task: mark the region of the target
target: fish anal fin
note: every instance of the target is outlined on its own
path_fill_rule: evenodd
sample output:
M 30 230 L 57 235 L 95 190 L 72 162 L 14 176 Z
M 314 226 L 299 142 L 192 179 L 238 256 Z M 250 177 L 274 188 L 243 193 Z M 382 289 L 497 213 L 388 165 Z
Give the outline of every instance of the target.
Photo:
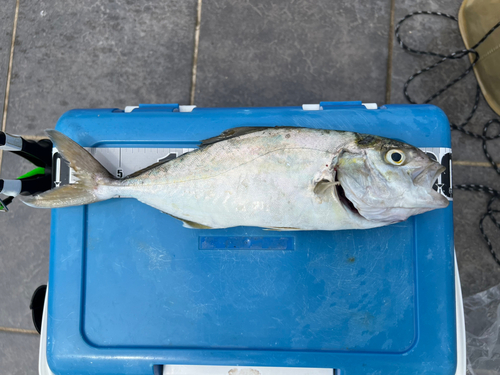
M 303 230 L 303 229 L 291 227 L 268 227 L 270 228 L 265 228 L 262 230 L 269 231 L 299 231 Z
M 214 228 L 199 223 L 184 219 L 180 218 L 176 216 L 163 211 L 161 211 L 161 212 L 170 216 L 173 217 L 173 218 L 183 222 L 183 227 L 191 229 L 214 229 Z
M 208 226 L 202 224 L 187 220 L 183 219 L 178 219 L 181 220 L 183 222 L 183 226 L 187 228 L 194 229 L 213 229 L 212 227 Z

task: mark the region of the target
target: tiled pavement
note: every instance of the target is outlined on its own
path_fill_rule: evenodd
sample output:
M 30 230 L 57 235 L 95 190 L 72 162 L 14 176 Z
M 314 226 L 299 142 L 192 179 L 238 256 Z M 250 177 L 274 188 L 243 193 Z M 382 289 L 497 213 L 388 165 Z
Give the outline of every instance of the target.
M 402 86 L 407 77 L 434 59 L 407 55 L 393 43 L 390 47 L 391 0 L 359 1 L 246 1 L 204 1 L 201 20 L 195 103 L 200 106 L 262 106 L 297 105 L 325 100 L 360 100 L 382 104 L 388 99 L 392 103 L 403 103 Z M 17 134 L 41 135 L 44 128 L 52 128 L 62 113 L 72 108 L 118 107 L 140 103 L 189 103 L 197 0 L 179 2 L 151 0 L 130 1 L 120 0 L 87 2 L 57 0 L 20 2 L 5 131 Z M 28 307 L 31 294 L 37 286 L 47 281 L 49 250 L 49 212 L 31 209 L 14 201 L 10 214 L 0 216 L 0 327 L 33 329 Z M 479 232 L 478 222 L 487 202 L 486 195 L 457 191 L 455 195 L 455 239 L 464 295 L 469 295 L 500 283 L 500 269 L 493 261 Z M 400 33 L 410 45 L 437 51 L 451 51 L 463 47 L 456 24 L 448 20 L 428 17 L 410 20 Z M 0 329 L 0 374 L 37 374 L 37 335 L 5 332 Z M 16 0 L 0 0 L 0 103 L 4 103 Z M 442 98 L 435 101 L 455 122 L 465 117 L 473 99 L 475 81 L 472 75 Z M 409 93 L 421 101 L 450 78 L 459 74 L 468 64 L 464 61 L 441 68 L 414 82 Z M 437 10 L 457 15 L 460 0 L 393 0 L 395 22 L 411 10 Z M 455 164 L 453 174 L 455 183 L 481 183 L 499 189 L 498 177 L 491 168 Z M 463 162 L 485 162 L 479 142 L 454 131 L 453 136 L 454 159 Z M 13 177 L 29 167 L 19 158 L 4 154 L 1 178 Z M 481 125 L 494 114 L 483 102 L 470 128 L 480 132 Z M 486 229 L 498 247 L 500 237 L 487 222 Z M 498 142 L 490 146 L 495 160 L 500 160 Z

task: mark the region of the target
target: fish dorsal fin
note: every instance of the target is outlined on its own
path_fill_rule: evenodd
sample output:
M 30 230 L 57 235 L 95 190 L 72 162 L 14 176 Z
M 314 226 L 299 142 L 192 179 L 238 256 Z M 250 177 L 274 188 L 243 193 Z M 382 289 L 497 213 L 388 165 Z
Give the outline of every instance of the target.
M 252 133 L 266 130 L 267 129 L 297 129 L 301 127 L 281 126 L 272 127 L 270 126 L 246 126 L 244 127 L 237 127 L 226 130 L 219 135 L 214 137 L 203 140 L 201 142 L 200 148 L 216 143 L 230 139 L 235 138 Z
M 266 126 L 260 127 L 247 126 L 243 127 L 237 127 L 225 130 L 220 135 L 210 138 L 201 141 L 200 147 L 208 146 L 208 145 L 227 140 L 233 138 L 239 137 L 244 135 L 268 129 L 273 127 L 264 127 Z
M 175 160 L 175 157 L 174 159 L 170 159 L 157 162 L 131 174 L 126 176 L 124 179 L 128 179 L 137 177 L 143 173 L 153 169 L 159 166 L 169 162 L 173 160 Z

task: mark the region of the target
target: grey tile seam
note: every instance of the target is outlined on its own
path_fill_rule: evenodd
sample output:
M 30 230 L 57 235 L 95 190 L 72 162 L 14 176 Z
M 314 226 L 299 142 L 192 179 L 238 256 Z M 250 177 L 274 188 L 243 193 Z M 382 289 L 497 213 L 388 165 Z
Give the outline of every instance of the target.
M 0 326 L 0 332 L 18 333 L 23 334 L 37 334 L 39 333 L 35 330 L 24 329 L 18 328 L 6 327 Z
M 393 53 L 394 31 L 393 33 L 394 28 L 395 6 L 395 0 L 391 0 L 390 11 L 389 33 L 388 38 L 388 54 L 386 76 L 386 87 L 385 104 L 389 104 L 390 102 L 392 87 L 392 71 Z
M 7 76 L 5 93 L 3 107 L 2 123 L 1 130 L 5 132 L 6 128 L 7 113 L 8 107 L 9 98 L 10 90 L 10 84 L 12 72 L 13 60 L 16 34 L 20 0 L 16 0 L 16 5 L 14 17 L 12 36 L 8 68 L 7 72 Z M 3 156 L 3 150 L 0 150 L 0 173 L 1 171 L 2 162 Z
M 198 58 L 199 40 L 200 34 L 200 30 L 202 7 L 202 0 L 198 0 L 197 7 L 196 21 L 195 25 L 194 44 L 193 54 L 192 73 L 191 77 L 190 98 L 190 105 L 194 105 L 194 101 L 196 85 L 197 64 Z

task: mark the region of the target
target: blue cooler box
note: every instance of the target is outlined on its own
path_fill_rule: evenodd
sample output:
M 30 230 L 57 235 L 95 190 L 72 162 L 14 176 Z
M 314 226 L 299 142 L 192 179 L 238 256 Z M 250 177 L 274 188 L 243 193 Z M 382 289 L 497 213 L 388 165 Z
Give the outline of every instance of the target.
M 230 366 L 225 374 L 317 374 L 316 369 L 328 369 L 324 373 L 348 375 L 369 374 L 454 374 L 465 353 L 457 354 L 457 334 L 464 322 L 457 322 L 452 206 L 413 217 L 404 222 L 371 230 L 282 232 L 245 227 L 217 230 L 184 229 L 181 222 L 134 199 L 114 199 L 86 206 L 52 210 L 49 289 L 41 352 L 54 374 L 194 374 L 194 368 L 176 365 Z M 420 147 L 448 167 L 452 167 L 449 123 L 443 112 L 433 105 L 364 105 L 359 102 L 324 102 L 317 105 L 275 108 L 196 108 L 176 105 L 142 105 L 124 109 L 71 110 L 61 117 L 56 128 L 86 148 L 115 176 L 124 176 L 157 161 L 172 158 L 197 147 L 200 141 L 237 126 L 292 126 L 354 131 L 397 139 Z M 451 199 L 451 168 L 438 181 L 436 188 Z M 72 177 L 61 171 L 56 174 L 56 184 Z M 203 367 L 197 373 L 210 374 L 218 368 Z M 241 371 L 236 366 L 253 367 Z

